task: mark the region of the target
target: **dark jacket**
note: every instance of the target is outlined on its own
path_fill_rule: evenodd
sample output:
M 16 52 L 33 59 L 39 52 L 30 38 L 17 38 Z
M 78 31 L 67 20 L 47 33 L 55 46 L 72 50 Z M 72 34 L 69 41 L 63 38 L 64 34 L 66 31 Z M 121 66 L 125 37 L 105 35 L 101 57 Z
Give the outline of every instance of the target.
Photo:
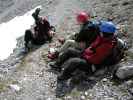
M 99 28 L 98 24 L 91 21 L 86 21 L 88 22 L 84 23 L 80 31 L 76 37 L 75 41 L 80 42 L 82 41 L 87 43 L 85 44 L 89 44 L 88 45 L 92 43 L 96 38 L 99 33 Z
M 41 42 L 42 40 L 42 42 L 48 40 L 49 36 L 48 31 L 49 33 L 50 27 L 50 23 L 45 19 L 43 19 L 39 21 L 35 24 L 37 24 L 35 28 L 34 27 L 35 34 L 35 38 L 36 40 Z

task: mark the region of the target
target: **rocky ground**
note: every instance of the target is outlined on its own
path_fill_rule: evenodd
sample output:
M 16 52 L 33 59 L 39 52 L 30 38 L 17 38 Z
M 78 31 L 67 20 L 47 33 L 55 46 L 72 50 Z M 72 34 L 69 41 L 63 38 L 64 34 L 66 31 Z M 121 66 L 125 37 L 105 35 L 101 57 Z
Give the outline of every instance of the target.
M 46 56 L 48 51 L 49 45 L 48 43 L 37 49 L 33 50 L 29 53 L 25 55 L 21 53 L 21 49 L 23 46 L 23 38 L 18 39 L 18 44 L 16 49 L 14 49 L 14 53 L 10 57 L 3 61 L 0 61 L 0 100 L 133 100 L 132 93 L 133 95 L 133 82 L 132 78 L 127 80 L 123 81 L 116 80 L 112 78 L 112 75 L 105 70 L 100 70 L 94 77 L 90 77 L 91 80 L 78 80 L 83 78 L 82 77 L 78 78 L 74 78 L 70 81 L 63 85 L 61 90 L 59 84 L 56 79 L 58 74 L 50 70 L 48 66 L 46 66 L 49 61 Z M 94 1 L 88 0 L 70 0 L 72 1 L 64 0 L 6 0 L 0 0 L 0 23 L 7 21 L 14 17 L 18 15 L 22 15 L 29 10 L 39 5 L 42 5 L 41 15 L 53 16 L 55 19 L 53 20 L 55 25 L 57 29 L 57 34 L 53 41 L 53 44 L 56 40 L 56 37 L 61 36 L 65 37 L 71 33 L 77 31 L 78 27 L 75 22 L 75 13 L 79 11 L 84 10 L 90 12 L 95 18 L 93 19 L 106 19 L 112 17 L 114 22 L 118 25 L 122 27 L 121 33 L 128 33 L 120 35 L 127 35 L 123 39 L 128 42 L 130 48 L 127 52 L 127 56 L 121 63 L 115 66 L 124 66 L 131 65 L 132 67 L 133 61 L 132 63 L 133 55 L 132 42 L 133 22 L 132 24 L 133 18 L 133 0 L 92 0 Z

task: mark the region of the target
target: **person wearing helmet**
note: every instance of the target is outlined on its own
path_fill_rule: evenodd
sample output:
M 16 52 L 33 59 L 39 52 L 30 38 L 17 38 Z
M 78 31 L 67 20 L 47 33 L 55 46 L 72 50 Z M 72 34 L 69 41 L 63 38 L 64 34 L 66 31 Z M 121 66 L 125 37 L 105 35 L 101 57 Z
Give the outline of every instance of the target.
M 79 49 L 84 49 L 92 43 L 96 38 L 96 37 L 99 33 L 99 28 L 97 23 L 91 21 L 90 19 L 90 15 L 85 12 L 81 12 L 77 14 L 76 19 L 79 25 L 80 23 L 81 27 L 81 28 L 79 33 L 75 34 L 73 34 L 72 38 L 74 39 L 68 39 L 65 43 L 60 49 L 59 51 L 62 52 L 68 48 L 69 47 L 73 47 Z
M 127 50 L 127 46 L 126 42 L 125 42 L 121 39 L 116 36 L 116 34 L 114 34 L 116 45 L 112 50 L 111 54 L 106 58 L 108 59 L 105 59 L 102 63 L 102 65 L 108 66 L 106 65 L 112 65 L 116 64 L 122 60 L 120 59 L 123 59 L 124 58 L 125 50 Z M 111 38 L 112 33 L 115 33 L 116 27 L 112 22 L 108 22 L 107 24 L 107 22 L 103 22 L 103 23 L 100 27 L 100 32 L 101 30 L 103 34 L 100 35 L 103 35 L 105 37 L 109 37 L 110 36 Z
M 41 9 L 39 8 L 38 7 L 32 15 L 33 19 L 34 17 L 35 22 L 35 26 L 33 32 L 30 30 L 29 29 L 25 31 L 24 42 L 25 40 L 25 47 L 27 51 L 29 49 L 28 45 L 30 41 L 32 44 L 38 45 L 41 45 L 45 43 L 47 41 L 51 41 L 54 34 L 55 34 L 55 30 L 52 29 L 55 29 L 51 26 L 50 25 L 49 21 L 45 18 L 40 17 L 39 14 L 39 13 Z
M 50 54 L 50 56 L 47 56 L 51 59 L 54 59 L 52 58 L 58 57 L 59 54 L 65 51 L 67 50 L 65 49 L 71 48 L 69 47 L 74 48 L 75 48 L 82 51 L 83 50 L 90 45 L 90 43 L 96 39 L 96 37 L 99 33 L 99 29 L 98 24 L 91 21 L 90 20 L 90 15 L 85 12 L 81 12 L 77 14 L 76 19 L 79 25 L 80 23 L 81 27 L 80 32 L 76 34 L 71 34 L 73 35 L 69 37 L 72 37 L 67 39 L 66 40 L 62 46 L 60 47 L 62 48 L 57 49 L 59 50 L 54 53 Z M 51 64 L 51 66 L 53 66 L 56 64 Z M 54 55 L 55 57 L 53 57 Z M 61 42 L 62 44 L 62 41 Z
M 99 28 L 97 23 L 91 21 L 90 18 L 91 18 L 90 14 L 88 14 L 85 12 L 80 12 L 79 14 L 78 12 L 76 19 L 79 25 L 80 23 L 81 27 L 80 31 L 77 35 L 76 39 L 74 40 L 77 42 L 84 42 L 88 44 L 89 44 L 94 40 L 95 40 L 96 37 L 99 32 Z
M 58 77 L 59 82 L 60 81 L 63 81 L 68 79 L 72 77 L 72 73 L 76 70 L 78 69 L 83 71 L 87 72 L 88 76 L 89 75 L 93 73 L 92 67 L 91 69 L 92 64 L 96 65 L 96 70 L 99 66 L 97 65 L 101 65 L 102 62 L 111 54 L 112 50 L 116 45 L 116 36 L 115 38 L 114 34 L 116 30 L 116 26 L 111 22 L 105 21 L 103 23 L 102 21 L 99 27 L 100 29 L 100 35 L 98 35 L 96 39 L 91 43 L 89 47 L 84 50 L 80 55 L 80 57 L 76 57 L 76 56 L 73 58 L 68 59 L 65 63 L 61 65 L 61 68 L 64 68 L 61 73 Z

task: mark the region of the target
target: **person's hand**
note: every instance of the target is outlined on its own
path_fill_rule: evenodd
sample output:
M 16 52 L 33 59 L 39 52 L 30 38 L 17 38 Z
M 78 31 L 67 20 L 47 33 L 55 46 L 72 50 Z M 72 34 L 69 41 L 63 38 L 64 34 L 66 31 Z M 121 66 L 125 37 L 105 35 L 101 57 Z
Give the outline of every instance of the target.
M 50 37 L 53 37 L 55 34 L 55 32 L 50 30 L 48 33 Z
M 91 47 L 89 47 L 92 52 L 93 50 L 93 53 L 96 53 L 96 49 Z
M 85 48 L 86 46 L 85 42 L 81 42 L 79 43 L 80 47 L 81 48 Z

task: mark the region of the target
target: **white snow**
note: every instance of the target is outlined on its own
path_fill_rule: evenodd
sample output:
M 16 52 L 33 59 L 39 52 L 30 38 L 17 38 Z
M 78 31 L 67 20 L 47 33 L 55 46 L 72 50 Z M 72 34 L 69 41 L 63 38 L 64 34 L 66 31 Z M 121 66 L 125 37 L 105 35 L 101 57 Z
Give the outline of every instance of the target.
M 25 14 L 22 16 L 18 16 L 9 21 L 5 23 L 0 24 L 0 60 L 4 60 L 5 59 L 12 53 L 14 48 L 16 47 L 16 41 L 17 43 L 16 39 L 21 36 L 24 35 L 25 30 L 30 28 L 32 24 L 33 25 L 34 24 L 34 20 L 31 15 L 35 10 L 37 8 L 42 6 L 39 6 L 29 11 Z

